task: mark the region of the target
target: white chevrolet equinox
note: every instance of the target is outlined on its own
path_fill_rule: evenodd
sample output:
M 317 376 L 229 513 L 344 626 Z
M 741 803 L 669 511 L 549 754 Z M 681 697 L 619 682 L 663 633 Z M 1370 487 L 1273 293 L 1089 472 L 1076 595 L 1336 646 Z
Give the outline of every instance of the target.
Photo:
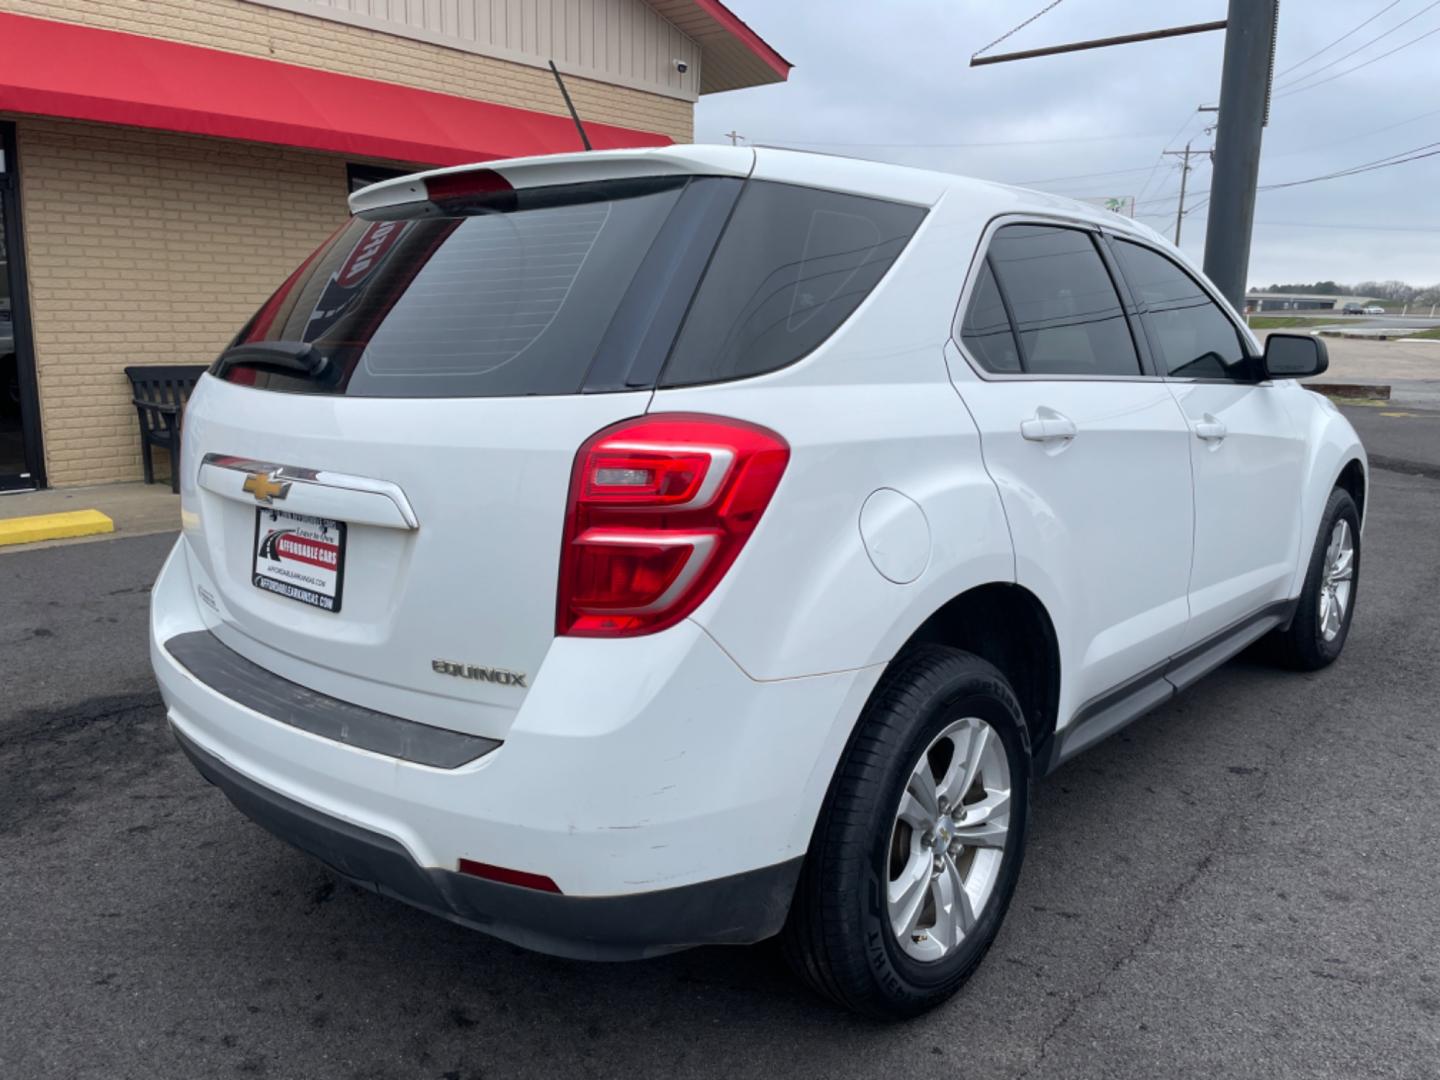
M 176 738 L 200 771 L 256 822 L 363 886 L 529 948 L 571 957 L 623 958 L 779 936 L 798 973 L 839 1004 L 871 1015 L 910 1015 L 944 1000 L 972 973 L 996 935 L 1021 872 L 1033 783 L 1074 755 L 1166 701 L 1253 641 L 1299 669 L 1320 669 L 1341 653 L 1356 602 L 1368 464 L 1354 431 L 1337 410 L 1294 380 L 1326 368 L 1320 339 L 1272 334 L 1264 350 L 1206 280 L 1152 230 L 1074 201 L 944 174 L 781 151 L 692 146 L 502 161 L 384 181 L 350 197 L 354 216 L 278 287 L 201 380 L 184 417 L 183 533 L 154 586 L 150 650 Z

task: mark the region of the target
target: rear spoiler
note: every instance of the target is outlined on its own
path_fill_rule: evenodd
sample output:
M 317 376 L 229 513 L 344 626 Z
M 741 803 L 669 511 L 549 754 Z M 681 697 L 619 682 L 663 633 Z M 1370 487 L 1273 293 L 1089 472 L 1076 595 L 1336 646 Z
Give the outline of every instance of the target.
M 500 160 L 431 170 L 375 183 L 349 195 L 350 212 L 360 216 L 405 204 L 429 201 L 426 181 L 444 177 L 448 186 L 456 183 L 456 179 L 472 174 L 497 176 L 516 189 L 603 180 L 676 175 L 696 175 L 748 177 L 754 168 L 755 152 L 747 147 L 689 146 L 583 152 Z

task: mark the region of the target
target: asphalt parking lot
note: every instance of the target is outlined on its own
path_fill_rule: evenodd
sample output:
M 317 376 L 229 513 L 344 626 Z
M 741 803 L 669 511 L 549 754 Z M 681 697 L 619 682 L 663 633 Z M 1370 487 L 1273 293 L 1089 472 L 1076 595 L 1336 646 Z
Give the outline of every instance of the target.
M 1008 921 L 986 963 L 959 998 L 905 1026 L 861 1023 L 812 998 L 789 978 L 774 948 L 707 949 L 640 964 L 601 967 L 537 957 L 352 887 L 248 823 L 196 775 L 169 738 L 145 657 L 146 591 L 174 537 L 159 535 L 0 555 L 0 1077 L 230 1077 L 726 1077 L 1436 1077 L 1440 1064 L 1440 604 L 1440 479 L 1375 471 L 1357 614 L 1346 654 L 1331 670 L 1309 676 L 1278 672 L 1244 656 L 1147 720 L 1069 764 L 1039 789 L 1029 859 Z

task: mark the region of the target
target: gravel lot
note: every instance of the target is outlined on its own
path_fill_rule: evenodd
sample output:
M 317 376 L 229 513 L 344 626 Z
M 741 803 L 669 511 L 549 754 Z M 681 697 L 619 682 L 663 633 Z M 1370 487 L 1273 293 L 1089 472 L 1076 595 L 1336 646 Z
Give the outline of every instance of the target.
M 1326 673 L 1297 677 L 1241 658 L 1154 716 L 1069 764 L 1039 789 L 1029 859 L 1007 925 L 980 973 L 948 1007 L 901 1027 L 861 1023 L 813 999 L 790 980 L 773 948 L 707 949 L 631 966 L 589 966 L 528 954 L 349 886 L 247 822 L 195 774 L 168 737 L 145 657 L 146 591 L 172 539 L 158 535 L 0 556 L 0 641 L 5 667 L 0 706 L 0 1077 L 421 1077 L 700 1076 L 875 1077 L 1435 1077 L 1440 1071 L 1440 887 L 1436 825 L 1440 812 L 1440 481 L 1379 470 L 1375 475 L 1357 618 L 1345 657 Z

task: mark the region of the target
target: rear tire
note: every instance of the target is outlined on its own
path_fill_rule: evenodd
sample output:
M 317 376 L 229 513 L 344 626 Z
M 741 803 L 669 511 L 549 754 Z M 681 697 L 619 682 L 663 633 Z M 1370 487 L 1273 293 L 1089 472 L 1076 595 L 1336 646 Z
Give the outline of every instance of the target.
M 881 680 L 839 765 L 822 810 L 781 941 L 790 966 L 817 991 L 848 1010 L 885 1019 L 922 1013 L 951 997 L 975 970 L 996 936 L 1018 880 L 1027 831 L 1031 769 L 1029 743 L 1021 709 L 1005 677 L 985 660 L 953 648 L 927 645 L 903 654 Z
M 1273 641 L 1277 659 L 1286 666 L 1296 670 L 1313 671 L 1329 665 L 1340 655 L 1347 638 L 1357 599 L 1361 559 L 1360 524 L 1358 511 L 1349 493 L 1339 487 L 1331 492 L 1319 529 L 1295 614 L 1289 627 L 1275 633 Z

